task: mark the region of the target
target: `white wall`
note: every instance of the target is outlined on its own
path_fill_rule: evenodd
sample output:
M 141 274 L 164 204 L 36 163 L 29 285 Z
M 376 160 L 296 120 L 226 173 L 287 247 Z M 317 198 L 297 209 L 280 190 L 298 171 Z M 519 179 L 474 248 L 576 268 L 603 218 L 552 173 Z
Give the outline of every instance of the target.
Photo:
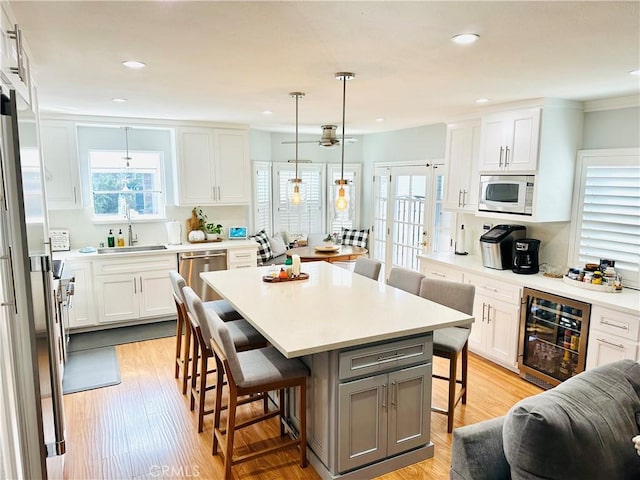
M 583 149 L 625 148 L 628 147 L 640 147 L 640 108 L 635 107 L 610 110 L 587 112 L 584 116 Z

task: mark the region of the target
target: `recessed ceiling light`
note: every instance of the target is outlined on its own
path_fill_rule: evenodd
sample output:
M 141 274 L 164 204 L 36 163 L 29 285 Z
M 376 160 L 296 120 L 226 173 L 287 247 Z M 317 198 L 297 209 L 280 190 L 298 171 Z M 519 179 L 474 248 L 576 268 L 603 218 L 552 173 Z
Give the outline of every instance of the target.
M 137 61 L 123 61 L 122 63 L 125 67 L 133 69 L 140 69 L 146 67 L 146 63 L 141 62 Z
M 475 42 L 480 38 L 479 35 L 471 33 L 462 33 L 464 34 L 459 34 L 452 37 L 451 39 L 454 43 L 467 45 L 465 44 L 471 44 Z
M 633 70 L 628 73 L 631 75 L 639 76 L 640 74 L 640 69 L 635 69 L 637 70 Z
M 384 118 L 376 118 L 376 120 L 374 121 L 379 122 L 384 122 Z
M 489 99 L 487 98 L 480 98 L 476 100 L 476 103 L 481 104 L 488 103 L 489 101 Z
M 269 110 L 266 110 L 261 113 L 264 115 L 272 115 L 273 113 L 273 112 Z
M 112 101 L 118 103 L 123 103 L 127 102 L 127 100 L 123 98 L 113 98 Z

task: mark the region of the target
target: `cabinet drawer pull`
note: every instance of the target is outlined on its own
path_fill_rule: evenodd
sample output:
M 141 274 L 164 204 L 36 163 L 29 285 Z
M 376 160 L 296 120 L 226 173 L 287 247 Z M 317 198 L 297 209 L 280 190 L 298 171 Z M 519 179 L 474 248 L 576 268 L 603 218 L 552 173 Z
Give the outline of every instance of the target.
M 621 329 L 625 330 L 629 330 L 629 327 L 626 325 L 620 325 L 613 323 L 607 321 L 603 319 L 601 319 L 600 322 L 601 325 L 605 325 Z
M 481 287 L 486 290 L 496 293 L 500 293 L 500 290 L 495 288 L 487 287 L 489 286 L 482 285 Z
M 384 363 L 396 360 L 404 356 L 402 352 L 397 352 L 393 354 L 388 356 L 382 357 L 378 357 L 377 360 L 378 363 Z
M 431 274 L 439 277 L 446 278 L 446 275 L 438 272 L 431 272 Z
M 234 254 L 234 257 L 237 258 L 246 258 L 251 257 L 251 254 L 246 253 L 244 254 Z
M 619 349 L 624 350 L 624 345 L 620 344 L 616 344 L 609 342 L 604 339 L 600 338 L 597 338 L 598 341 L 602 343 L 606 344 Z

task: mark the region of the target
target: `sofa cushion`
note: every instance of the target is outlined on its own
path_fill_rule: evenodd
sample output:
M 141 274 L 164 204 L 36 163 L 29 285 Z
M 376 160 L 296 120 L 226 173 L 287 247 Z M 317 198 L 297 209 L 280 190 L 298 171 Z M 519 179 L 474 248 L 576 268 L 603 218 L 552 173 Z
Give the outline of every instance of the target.
M 514 480 L 523 479 L 569 480 L 574 479 L 640 479 L 640 460 L 631 440 L 639 432 L 634 413 L 640 412 L 640 364 L 627 359 L 602 366 L 580 374 L 541 394 L 522 400 L 512 407 L 505 419 L 503 430 L 503 440 L 505 453 Z
M 366 248 L 369 231 L 368 229 L 364 230 L 359 230 L 347 229 L 343 227 L 342 230 L 342 236 L 341 245 L 348 245 Z
M 268 237 L 264 229 L 252 236 L 250 238 L 255 240 L 258 244 L 257 257 L 261 263 L 268 262 L 273 256 Z
M 273 257 L 276 257 L 286 253 L 287 248 L 284 240 L 278 232 L 274 236 L 269 238 L 269 242 Z

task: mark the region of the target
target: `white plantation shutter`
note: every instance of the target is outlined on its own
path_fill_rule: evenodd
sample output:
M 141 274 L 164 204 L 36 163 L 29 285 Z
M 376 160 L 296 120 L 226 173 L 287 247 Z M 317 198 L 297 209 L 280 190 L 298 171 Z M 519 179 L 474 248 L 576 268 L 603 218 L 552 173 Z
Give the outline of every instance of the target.
M 254 220 L 253 231 L 257 232 L 263 229 L 269 234 L 272 234 L 272 223 L 271 180 L 271 165 L 267 162 L 254 162 Z
M 623 277 L 623 283 L 627 286 L 640 287 L 640 156 L 628 155 L 599 153 L 596 151 L 580 152 L 577 190 L 580 194 L 576 214 L 576 241 L 570 260 L 572 264 L 599 263 L 600 259 L 615 259 L 615 268 Z
M 342 228 L 360 228 L 359 221 L 360 194 L 361 184 L 361 164 L 344 164 L 344 178 L 351 182 L 348 187 L 350 200 L 347 211 L 341 212 L 337 212 L 334 207 L 335 197 L 336 192 L 335 187 L 335 180 L 341 179 L 341 165 L 332 164 L 328 166 L 328 184 L 327 188 L 328 196 L 328 206 L 327 208 L 329 224 L 329 231 L 332 233 L 340 233 Z
M 275 211 L 274 219 L 275 231 L 286 231 L 293 234 L 302 233 L 322 233 L 324 229 L 324 203 L 325 199 L 324 186 L 324 165 L 298 165 L 298 175 L 302 182 L 300 189 L 303 196 L 303 202 L 297 206 L 290 205 L 289 196 L 291 189 L 290 179 L 295 177 L 295 165 L 289 164 L 275 164 L 274 169 L 274 176 L 273 183 Z

